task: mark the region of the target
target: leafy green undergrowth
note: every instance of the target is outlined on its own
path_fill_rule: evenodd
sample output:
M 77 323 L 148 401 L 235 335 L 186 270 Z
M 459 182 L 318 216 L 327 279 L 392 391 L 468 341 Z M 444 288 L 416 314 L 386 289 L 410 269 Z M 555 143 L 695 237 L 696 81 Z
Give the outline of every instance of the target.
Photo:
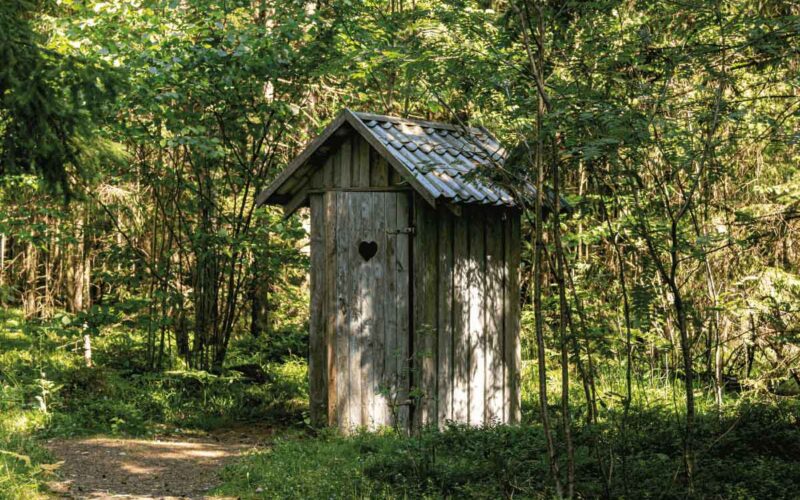
M 0 408 L 0 499 L 23 498 L 36 498 L 39 494 L 39 480 L 43 474 L 40 464 L 48 462 L 48 455 L 39 445 L 34 436 L 37 430 L 42 428 L 46 420 L 41 412 L 28 410 L 14 410 L 7 408 Z
M 294 437 L 280 440 L 272 447 L 226 469 L 220 494 L 252 498 L 551 498 L 556 495 L 548 475 L 544 435 L 537 424 L 519 426 L 498 426 L 478 429 L 455 425 L 440 431 L 428 429 L 416 437 L 401 437 L 391 433 L 363 433 L 348 438 L 328 433 L 316 438 Z M 698 419 L 694 495 L 699 498 L 794 498 L 800 489 L 800 410 L 796 402 L 771 405 L 742 403 L 722 416 L 704 415 Z M 682 428 L 672 413 L 661 408 L 635 412 L 624 437 L 612 423 L 579 428 L 574 435 L 578 497 L 685 498 L 688 493 L 682 474 Z
M 264 360 L 257 364 L 264 381 L 255 383 L 236 371 L 227 371 L 218 375 L 202 371 L 181 369 L 155 373 L 142 370 L 141 333 L 128 327 L 107 328 L 94 336 L 94 367 L 87 368 L 82 356 L 80 329 L 74 326 L 75 320 L 65 315 L 43 322 L 25 322 L 17 309 L 0 310 L 0 499 L 36 497 L 47 477 L 46 465 L 51 459 L 40 444 L 44 438 L 82 436 L 92 434 L 142 436 L 187 430 L 209 430 L 239 422 L 256 421 L 282 427 L 303 424 L 307 403 L 306 362 L 291 356 L 281 360 Z M 237 361 L 261 361 L 238 354 Z
M 300 422 L 305 404 L 305 365 L 298 360 L 286 363 L 267 366 L 265 372 L 271 375 L 272 382 L 263 384 L 254 384 L 237 375 L 220 376 L 200 371 L 172 371 L 159 374 L 147 373 L 127 373 L 99 368 L 80 368 L 59 377 L 59 399 L 53 406 L 54 412 L 47 432 L 61 436 L 101 433 L 133 435 L 145 435 L 170 429 L 187 428 L 208 430 L 242 421 L 257 420 L 281 426 Z

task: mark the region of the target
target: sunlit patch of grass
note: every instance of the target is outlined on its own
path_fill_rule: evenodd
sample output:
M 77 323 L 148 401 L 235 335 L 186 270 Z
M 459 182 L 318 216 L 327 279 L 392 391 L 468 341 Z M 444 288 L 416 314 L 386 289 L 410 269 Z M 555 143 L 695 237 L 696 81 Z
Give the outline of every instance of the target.
M 266 383 L 253 383 L 234 371 L 217 374 L 187 369 L 182 360 L 170 357 L 165 360 L 165 366 L 174 368 L 163 372 L 150 372 L 145 362 L 146 332 L 117 324 L 101 328 L 94 333 L 93 342 L 95 366 L 89 369 L 85 365 L 81 349 L 82 329 L 70 316 L 62 314 L 47 321 L 25 321 L 19 309 L 0 309 L 0 498 L 33 498 L 45 477 L 38 466 L 49 459 L 38 443 L 44 438 L 99 434 L 140 436 L 166 432 L 202 429 L 208 430 L 238 422 L 255 420 L 280 426 L 302 423 L 308 401 L 306 361 L 293 357 L 283 362 L 258 362 L 266 375 Z
M 271 448 L 255 453 L 239 464 L 227 468 L 223 473 L 224 484 L 215 493 L 225 496 L 229 495 L 245 498 L 375 498 L 395 497 L 394 490 L 388 486 L 377 484 L 365 475 L 365 465 L 371 453 L 378 447 L 387 449 L 393 445 L 392 438 L 364 435 L 362 439 L 346 439 L 330 433 L 315 439 L 304 438 L 299 434 L 279 438 Z
M 42 476 L 42 471 L 39 465 L 47 461 L 47 454 L 37 443 L 34 437 L 34 433 L 46 425 L 47 417 L 43 412 L 32 410 L 10 410 L 6 409 L 0 415 L 0 498 L 5 499 L 37 498 L 41 496 L 40 487 Z

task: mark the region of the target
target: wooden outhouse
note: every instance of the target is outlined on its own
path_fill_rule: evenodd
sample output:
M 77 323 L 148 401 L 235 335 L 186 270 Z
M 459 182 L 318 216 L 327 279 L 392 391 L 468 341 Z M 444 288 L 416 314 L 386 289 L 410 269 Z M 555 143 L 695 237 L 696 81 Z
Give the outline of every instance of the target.
M 496 140 L 484 129 L 344 111 L 257 197 L 257 204 L 281 204 L 288 216 L 301 206 L 310 206 L 311 258 L 310 351 L 309 368 L 312 421 L 351 430 L 358 427 L 396 426 L 406 430 L 453 421 L 477 425 L 520 421 L 519 267 L 520 253 L 520 212 L 506 189 L 475 175 L 476 168 L 488 173 L 502 164 L 505 154 Z

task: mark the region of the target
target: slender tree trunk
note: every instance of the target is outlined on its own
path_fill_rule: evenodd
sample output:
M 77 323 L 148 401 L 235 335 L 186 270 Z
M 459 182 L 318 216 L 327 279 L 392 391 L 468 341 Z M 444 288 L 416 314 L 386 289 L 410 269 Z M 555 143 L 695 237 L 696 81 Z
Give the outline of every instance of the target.
M 544 272 L 543 265 L 543 229 L 544 219 L 543 215 L 544 193 L 544 139 L 543 124 L 545 112 L 550 105 L 545 89 L 541 70 L 544 60 L 543 48 L 544 36 L 544 23 L 541 10 L 539 12 L 537 30 L 533 30 L 528 12 L 528 5 L 526 1 L 521 9 L 517 8 L 522 28 L 523 40 L 529 60 L 531 74 L 534 78 L 537 90 L 536 143 L 534 155 L 536 174 L 535 229 L 534 252 L 534 291 L 533 295 L 538 366 L 539 401 L 543 429 L 546 438 L 549 468 L 558 497 L 564 497 L 549 414 L 547 388 L 546 351 L 544 337 L 544 322 L 542 306 L 542 289 Z M 537 56 L 533 51 L 533 45 L 528 29 L 537 37 Z
M 605 205 L 601 200 L 601 207 L 604 214 L 618 264 L 618 277 L 621 289 L 623 301 L 623 310 L 625 325 L 626 369 L 625 371 L 626 393 L 624 400 L 623 414 L 620 431 L 625 446 L 622 455 L 623 476 L 625 495 L 628 496 L 628 482 L 627 457 L 629 453 L 629 438 L 627 434 L 627 427 L 632 399 L 632 345 L 631 324 L 630 305 L 628 296 L 625 259 L 619 241 L 619 232 L 615 232 L 612 227 L 609 214 Z
M 90 368 L 93 366 L 92 355 L 91 336 L 87 333 L 83 335 L 84 346 L 83 344 L 84 354 L 84 360 L 86 368 Z
M 4 233 L 0 233 L 0 306 L 5 306 L 5 292 L 4 290 L 5 284 L 6 251 L 7 238 Z
M 266 245 L 267 249 L 262 253 L 256 253 L 251 264 L 251 280 L 249 293 L 251 306 L 251 312 L 250 331 L 252 336 L 256 338 L 264 334 L 269 334 L 269 274 L 268 270 L 269 256 L 269 233 L 267 233 L 266 240 Z
M 574 494 L 575 477 L 574 452 L 571 429 L 571 417 L 569 401 L 569 337 L 567 331 L 567 323 L 568 307 L 566 295 L 565 274 L 565 256 L 561 239 L 560 215 L 561 209 L 560 176 L 557 154 L 557 147 L 556 140 L 552 139 L 551 158 L 553 185 L 553 237 L 556 254 L 556 279 L 558 287 L 559 301 L 559 328 L 562 384 L 561 391 L 562 421 L 564 437 L 567 454 L 567 485 L 566 498 L 572 498 Z
M 23 308 L 25 319 L 36 318 L 38 309 L 37 306 L 37 292 L 38 278 L 37 274 L 38 260 L 38 251 L 33 241 L 29 241 L 26 247 L 23 259 Z

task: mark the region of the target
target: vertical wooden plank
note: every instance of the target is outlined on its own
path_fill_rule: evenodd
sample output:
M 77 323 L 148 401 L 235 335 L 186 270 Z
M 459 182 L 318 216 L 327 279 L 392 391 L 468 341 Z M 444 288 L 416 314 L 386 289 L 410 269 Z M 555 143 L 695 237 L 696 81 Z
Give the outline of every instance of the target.
M 327 358 L 326 362 L 327 370 L 328 395 L 327 400 L 328 407 L 327 412 L 329 426 L 339 426 L 339 418 L 337 394 L 338 381 L 337 370 L 337 334 L 336 336 L 338 313 L 337 303 L 336 272 L 337 259 L 336 254 L 336 203 L 337 199 L 335 193 L 329 192 L 323 195 L 324 214 L 323 218 L 324 224 L 324 291 L 324 300 L 325 304 L 324 313 Z
M 350 414 L 351 426 L 356 427 L 363 425 L 362 415 L 366 412 L 362 398 L 362 354 L 364 350 L 363 305 L 362 287 L 364 271 L 361 264 L 361 258 L 358 252 L 358 240 L 363 229 L 364 215 L 362 211 L 363 193 L 342 193 L 348 201 L 348 216 L 350 220 L 350 229 L 347 239 L 347 258 L 350 269 L 350 283 L 349 303 L 350 309 L 349 332 L 350 378 Z
M 327 157 L 324 163 L 323 169 L 323 187 L 335 187 L 334 160 L 335 154 Z
M 315 171 L 311 174 L 311 178 L 309 184 L 312 189 L 320 189 L 324 187 L 324 166 L 315 166 Z
M 310 414 L 313 425 L 321 426 L 327 423 L 326 415 L 327 411 L 327 387 L 326 383 L 327 373 L 326 361 L 327 355 L 327 348 L 325 340 L 324 289 L 325 284 L 324 211 L 322 195 L 316 194 L 310 196 L 310 209 L 311 213 L 310 228 L 311 274 L 310 283 L 309 353 L 309 382 Z
M 372 304 L 372 318 L 370 334 L 371 347 L 370 345 L 371 357 L 369 368 L 369 410 L 371 417 L 370 427 L 374 429 L 386 425 L 388 411 L 380 389 L 385 372 L 386 329 L 385 325 L 386 309 L 385 305 L 386 289 L 385 271 L 387 239 L 386 229 L 385 200 L 387 193 L 375 192 L 367 194 L 370 200 L 370 239 L 377 244 L 377 252 L 369 261 L 370 274 L 365 291 L 368 295 Z
M 430 327 L 424 339 L 426 350 L 429 354 L 424 360 L 423 367 L 423 377 L 425 393 L 429 395 L 428 406 L 426 410 L 427 415 L 423 422 L 426 425 L 436 423 L 438 413 L 437 404 L 438 385 L 437 368 L 439 360 L 438 355 L 438 254 L 438 226 L 435 212 L 426 206 L 428 242 L 426 247 L 428 251 L 425 264 L 425 273 L 423 277 L 423 285 L 425 289 L 425 321 Z
M 469 320 L 469 343 L 470 347 L 469 356 L 469 421 L 470 425 L 478 426 L 484 424 L 485 380 L 485 345 L 484 322 L 484 285 L 485 255 L 485 238 L 484 215 L 481 210 L 470 210 L 468 216 L 470 220 L 469 235 L 469 291 L 470 297 Z
M 469 284 L 469 226 L 466 215 L 454 217 L 453 232 L 453 251 L 454 273 L 453 300 L 453 366 L 452 383 L 453 387 L 452 404 L 453 408 L 452 415 L 453 420 L 460 423 L 468 423 L 469 345 L 469 311 L 470 307 Z
M 336 164 L 337 168 L 336 175 L 338 179 L 337 187 L 348 188 L 352 186 L 351 174 L 352 168 L 352 147 L 353 139 L 348 137 L 341 145 L 336 155 L 338 160 Z
M 385 304 L 384 315 L 384 375 L 380 383 L 379 389 L 385 396 L 386 413 L 384 425 L 391 426 L 396 424 L 393 414 L 397 409 L 400 374 L 399 370 L 402 365 L 398 359 L 398 337 L 400 333 L 398 327 L 398 307 L 397 274 L 398 270 L 397 261 L 397 241 L 399 228 L 397 218 L 397 197 L 403 195 L 396 193 L 385 193 L 384 200 L 385 226 L 385 278 L 383 298 Z
M 499 210 L 493 210 L 487 214 L 486 223 L 486 260 L 485 283 L 486 288 L 485 313 L 486 363 L 486 384 L 485 419 L 487 423 L 494 422 L 501 423 L 505 422 L 504 403 L 503 338 L 503 322 L 504 314 L 503 297 L 504 275 L 503 224 Z
M 415 423 L 418 428 L 434 422 L 437 416 L 436 403 L 437 327 L 437 261 L 438 247 L 436 213 L 427 206 L 422 199 L 415 195 L 414 211 L 415 217 L 415 230 L 413 256 L 414 272 L 413 278 L 414 292 L 414 339 L 413 343 L 415 371 L 415 387 L 421 392 L 418 404 L 415 408 Z
M 407 433 L 411 426 L 409 409 L 409 391 L 411 380 L 410 363 L 411 355 L 410 351 L 411 329 L 411 304 L 409 299 L 411 290 L 411 265 L 410 261 L 411 237 L 409 233 L 399 231 L 396 236 L 396 256 L 395 261 L 397 294 L 396 299 L 397 333 L 397 341 L 395 357 L 397 364 L 397 400 L 398 404 L 397 413 L 397 427 Z M 410 200 L 413 195 L 406 193 L 397 193 L 396 198 L 396 215 L 398 230 L 407 228 L 411 225 Z
M 354 155 L 357 160 L 353 162 L 352 187 L 369 187 L 369 170 L 370 172 L 369 157 L 371 148 L 365 140 L 359 136 L 356 141 L 357 145 L 357 153 Z
M 388 172 L 388 180 L 390 186 L 398 186 L 402 185 L 406 182 L 400 173 L 398 173 L 396 169 L 388 164 L 385 160 L 382 160 L 386 165 Z
M 520 250 L 520 214 L 516 211 L 509 211 L 504 226 L 504 246 L 506 277 L 506 284 L 504 292 L 504 308 L 506 313 L 504 320 L 504 348 L 507 391 L 506 402 L 508 423 L 519 423 L 521 418 L 520 383 L 520 370 L 521 366 L 519 328 L 520 315 L 519 276 Z
M 337 311 L 336 328 L 336 354 L 338 399 L 337 410 L 340 429 L 346 432 L 352 429 L 354 424 L 352 410 L 356 398 L 350 372 L 352 364 L 351 340 L 354 335 L 351 328 L 352 314 L 352 284 L 351 255 L 348 251 L 353 219 L 351 215 L 348 193 L 333 193 L 336 197 L 336 298 Z
M 375 187 L 385 187 L 389 185 L 389 175 L 388 168 L 389 170 L 388 162 L 379 154 L 376 151 L 372 150 L 370 156 L 370 186 Z
M 441 429 L 447 420 L 452 420 L 453 362 L 453 294 L 454 277 L 453 258 L 453 214 L 444 209 L 440 209 L 438 223 L 438 236 L 439 240 L 438 255 L 438 350 L 437 374 L 437 424 Z
M 375 330 L 374 271 L 374 258 L 367 262 L 361 256 L 357 250 L 355 257 L 359 269 L 356 295 L 358 300 L 360 314 L 358 328 L 358 339 L 357 350 L 360 357 L 359 363 L 360 377 L 360 419 L 361 425 L 371 429 L 373 424 L 372 401 L 372 385 L 375 373 L 374 359 L 376 334 Z M 353 240 L 353 246 L 357 248 L 361 241 L 375 241 L 374 229 L 375 223 L 371 193 L 353 193 L 350 195 L 357 199 L 357 211 L 353 211 L 358 229 Z
M 359 179 L 362 161 L 363 152 L 364 146 L 369 147 L 360 135 L 356 134 L 350 139 L 351 143 L 351 154 L 350 177 L 350 183 L 349 187 L 353 188 L 359 186 Z

